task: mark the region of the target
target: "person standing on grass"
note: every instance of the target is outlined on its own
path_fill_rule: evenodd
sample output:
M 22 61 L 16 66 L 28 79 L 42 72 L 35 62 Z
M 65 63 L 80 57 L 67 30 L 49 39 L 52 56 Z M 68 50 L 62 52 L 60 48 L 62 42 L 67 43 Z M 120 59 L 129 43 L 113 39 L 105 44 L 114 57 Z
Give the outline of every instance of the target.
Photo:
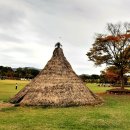
M 17 90 L 18 86 L 17 82 L 16 85 L 15 89 Z

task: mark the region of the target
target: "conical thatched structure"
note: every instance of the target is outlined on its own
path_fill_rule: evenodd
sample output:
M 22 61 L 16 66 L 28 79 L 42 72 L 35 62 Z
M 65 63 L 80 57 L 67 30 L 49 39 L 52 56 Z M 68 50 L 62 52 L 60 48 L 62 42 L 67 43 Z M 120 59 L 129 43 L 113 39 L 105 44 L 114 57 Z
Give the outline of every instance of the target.
M 61 49 L 58 43 L 53 53 L 53 55 L 51 59 L 50 59 L 45 67 L 35 79 L 33 80 L 24 88 L 9 101 L 12 103 L 18 103 L 21 105 L 40 106 L 61 106 L 59 107 L 66 106 L 70 106 L 89 105 L 94 105 L 102 103 L 102 99 L 101 99 L 96 95 L 89 90 L 83 83 L 80 78 L 76 75 L 71 66 L 65 57 L 63 53 L 62 47 Z

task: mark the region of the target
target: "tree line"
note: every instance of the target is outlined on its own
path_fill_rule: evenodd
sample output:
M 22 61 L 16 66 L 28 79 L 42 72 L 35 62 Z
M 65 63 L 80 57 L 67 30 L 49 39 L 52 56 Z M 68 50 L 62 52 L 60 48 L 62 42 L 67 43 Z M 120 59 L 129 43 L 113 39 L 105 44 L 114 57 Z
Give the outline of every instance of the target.
M 20 78 L 27 79 L 31 79 L 35 77 L 35 76 L 39 74 L 40 70 L 33 68 L 28 67 L 20 68 L 22 67 L 16 68 L 6 67 L 4 66 L 0 66 L 0 79 L 22 79 Z
M 79 76 L 83 82 L 92 83 L 99 83 L 100 81 L 100 75 L 93 74 L 91 75 L 86 74 L 83 74 L 79 75 Z
M 100 72 L 102 73 L 100 75 L 94 74 L 90 75 L 86 74 L 79 75 L 79 76 L 83 82 L 88 83 L 94 83 L 107 84 L 111 84 L 116 85 L 121 83 L 120 79 L 120 75 L 117 69 L 116 70 L 114 66 L 110 67 L 108 67 L 104 70 Z M 126 85 L 130 85 L 130 76 L 124 75 L 124 84 Z

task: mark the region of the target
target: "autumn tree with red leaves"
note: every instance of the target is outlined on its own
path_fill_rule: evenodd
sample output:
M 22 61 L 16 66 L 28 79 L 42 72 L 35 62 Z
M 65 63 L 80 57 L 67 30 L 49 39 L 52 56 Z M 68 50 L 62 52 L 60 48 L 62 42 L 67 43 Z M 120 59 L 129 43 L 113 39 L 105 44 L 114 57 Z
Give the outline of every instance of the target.
M 110 66 L 105 69 L 106 70 L 101 71 L 101 76 L 105 78 L 107 81 L 108 82 L 113 84 L 117 83 L 118 85 L 120 82 L 120 72 L 116 66 Z M 124 82 L 127 83 L 127 76 L 124 76 Z M 124 75 L 127 71 L 129 70 L 124 70 Z
M 114 66 L 118 69 L 121 83 L 121 88 L 124 89 L 124 74 L 126 70 L 130 68 L 130 23 L 123 23 L 114 24 L 110 23 L 108 24 L 107 25 L 107 29 L 108 33 L 106 34 L 97 34 L 96 37 L 95 41 L 90 50 L 87 54 L 88 58 L 96 64 L 94 65 L 98 65 L 105 64 L 110 66 Z

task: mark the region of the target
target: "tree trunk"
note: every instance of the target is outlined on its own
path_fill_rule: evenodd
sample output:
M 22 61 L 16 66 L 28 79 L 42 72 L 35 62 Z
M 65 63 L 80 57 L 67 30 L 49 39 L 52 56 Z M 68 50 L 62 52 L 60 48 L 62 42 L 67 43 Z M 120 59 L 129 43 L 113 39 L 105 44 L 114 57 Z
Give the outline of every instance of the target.
M 120 73 L 120 77 L 121 85 L 121 89 L 124 89 L 124 77 L 123 68 L 121 68 Z

